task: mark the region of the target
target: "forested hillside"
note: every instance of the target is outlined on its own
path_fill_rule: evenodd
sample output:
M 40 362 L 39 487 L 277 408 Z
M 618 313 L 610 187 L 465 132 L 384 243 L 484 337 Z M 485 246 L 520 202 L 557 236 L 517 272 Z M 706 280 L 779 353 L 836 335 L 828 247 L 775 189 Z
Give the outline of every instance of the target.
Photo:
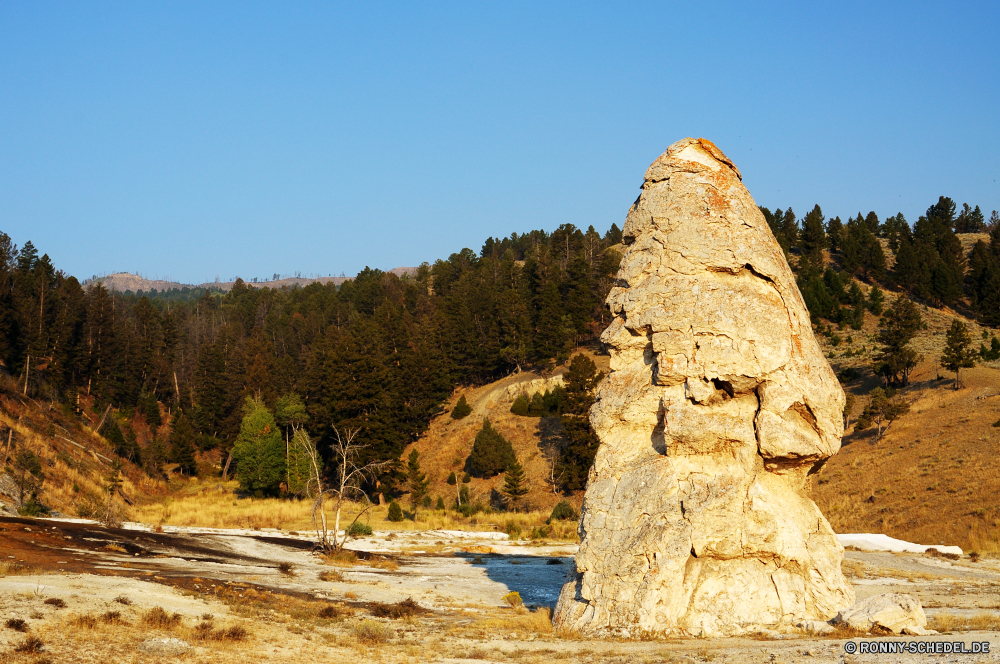
M 602 237 L 591 227 L 585 232 L 567 224 L 550 234 L 542 231 L 487 240 L 478 254 L 468 248 L 404 276 L 367 269 L 349 281 L 280 289 L 250 287 L 238 280 L 228 292 L 112 293 L 96 282 L 84 289 L 74 277 L 63 274 L 29 242 L 19 249 L 0 233 L 0 374 L 3 391 L 51 403 L 97 427 L 120 455 L 156 475 L 167 461 L 183 473 L 198 472 L 199 451 L 238 472 L 239 454 L 230 457 L 251 399 L 268 410 L 260 436 L 273 424 L 287 434 L 302 427 L 325 454 L 338 430 L 357 429 L 365 460 L 393 461 L 367 489 L 399 495 L 407 486 L 400 454 L 424 432 L 457 387 L 484 385 L 524 368 L 546 369 L 566 361 L 575 347 L 595 344 L 609 317 L 603 304 L 620 261 L 622 233 L 615 225 Z M 792 210 L 761 209 L 794 269 L 818 333 L 834 348 L 847 336 L 843 357 L 867 358 L 841 380 L 857 380 L 859 369 L 889 388 L 904 387 L 920 355 L 908 344 L 923 322 L 910 300 L 953 309 L 992 327 L 1000 323 L 1000 220 L 942 197 L 911 227 L 900 213 L 881 221 L 874 212 L 847 220 L 826 219 L 818 205 L 799 222 Z M 589 430 L 579 432 L 585 451 L 564 440 L 561 466 L 574 468 L 575 483 L 565 483 L 564 491 L 580 490 L 594 450 Z M 866 316 L 880 318 L 875 343 L 856 347 L 846 329 L 863 330 Z M 1000 344 L 983 335 L 981 359 L 1000 358 Z M 978 344 L 968 339 L 955 353 L 967 367 Z
M 338 287 L 332 284 L 278 290 L 250 287 L 238 281 L 227 294 L 205 291 L 192 302 L 168 292 L 159 297 L 110 293 L 98 283 L 85 289 L 27 242 L 19 250 L 6 235 L 0 235 L 0 355 L 6 391 L 62 404 L 94 419 L 112 407 L 101 433 L 117 443 L 120 454 L 156 472 L 163 461 L 175 461 L 193 472 L 193 449 L 229 451 L 239 432 L 246 398 L 259 395 L 272 409 L 282 396 L 298 395 L 306 407 L 308 432 L 324 447 L 333 426 L 360 428 L 359 439 L 377 459 L 393 459 L 422 432 L 456 385 L 485 383 L 523 367 L 564 361 L 575 345 L 593 339 L 607 322 L 603 302 L 619 262 L 617 226 L 603 236 L 565 224 L 551 234 L 539 231 L 487 241 L 478 255 L 469 248 L 423 267 L 411 278 L 368 269 Z M 162 410 L 171 421 L 169 440 L 138 440 L 129 422 L 140 416 L 157 432 Z M 398 472 L 386 472 L 381 480 L 391 485 Z

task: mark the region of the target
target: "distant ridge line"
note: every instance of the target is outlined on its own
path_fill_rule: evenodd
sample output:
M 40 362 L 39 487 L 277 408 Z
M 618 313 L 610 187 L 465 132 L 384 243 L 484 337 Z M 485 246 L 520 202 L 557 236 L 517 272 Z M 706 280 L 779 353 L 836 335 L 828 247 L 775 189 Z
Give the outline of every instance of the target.
M 155 290 L 159 292 L 174 290 L 198 288 L 228 292 L 236 281 L 216 282 L 207 282 L 200 284 L 188 284 L 164 280 L 151 280 L 125 271 L 85 280 L 83 284 L 100 283 L 110 291 L 121 292 L 135 292 L 142 291 L 147 293 Z M 289 288 L 296 286 L 302 287 L 315 283 L 339 285 L 355 277 L 327 277 L 310 278 L 304 277 L 292 277 L 258 282 L 244 281 L 247 286 L 262 288 L 266 287 L 274 289 Z M 398 267 L 387 271 L 398 276 L 415 275 L 418 269 L 414 267 Z

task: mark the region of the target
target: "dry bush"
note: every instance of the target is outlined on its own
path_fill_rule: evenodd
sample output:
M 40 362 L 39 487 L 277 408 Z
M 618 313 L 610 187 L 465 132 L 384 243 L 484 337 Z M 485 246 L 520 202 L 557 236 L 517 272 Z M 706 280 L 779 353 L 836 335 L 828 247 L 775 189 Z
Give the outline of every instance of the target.
M 131 599 L 124 595 L 120 595 L 113 600 L 113 601 L 117 603 L 121 604 L 125 606 L 131 606 L 133 603 Z
M 89 614 L 82 614 L 73 617 L 70 621 L 70 624 L 78 628 L 85 629 L 92 629 L 97 627 L 98 623 L 98 619 L 96 616 Z
M 216 629 L 212 623 L 208 622 L 201 622 L 195 628 L 195 638 L 201 640 L 222 642 L 227 641 L 240 642 L 248 640 L 250 636 L 250 632 L 246 628 L 237 625 Z
M 344 594 L 345 599 L 357 599 L 358 595 L 354 592 L 353 591 L 349 591 Z
M 283 574 L 290 576 L 295 576 L 295 572 L 294 568 L 292 564 L 288 562 L 282 562 L 278 564 L 277 569 Z
M 390 571 L 395 571 L 399 569 L 399 565 L 394 559 L 384 556 L 376 556 L 371 557 L 367 562 L 368 566 L 374 568 L 382 569 Z
M 358 564 L 358 558 L 357 554 L 349 550 L 344 549 L 324 556 L 323 557 L 326 563 L 339 566 L 352 566 Z
M 43 641 L 39 638 L 33 635 L 29 635 L 26 639 L 14 647 L 14 652 L 19 653 L 25 653 L 34 654 L 42 652 L 44 645 Z
M 340 582 L 344 581 L 344 576 L 339 572 L 330 570 L 328 571 L 322 571 L 318 574 L 318 578 L 320 581 L 333 582 Z
M 994 614 L 984 611 L 980 611 L 969 618 L 969 626 L 971 630 L 978 631 L 995 631 L 1000 630 L 1000 615 Z
M 127 553 L 126 549 L 120 545 L 116 543 L 109 543 L 102 548 L 105 550 L 120 553 Z
M 428 610 L 421 606 L 411 598 L 408 598 L 399 602 L 391 604 L 386 604 L 378 602 L 373 602 L 369 610 L 372 615 L 378 617 L 384 617 L 396 619 L 409 617 L 415 615 L 428 612 Z
M 501 598 L 507 604 L 513 608 L 519 607 L 523 605 L 523 601 L 518 591 L 510 591 Z
M 353 627 L 354 634 L 359 644 L 368 645 L 373 645 L 382 644 L 388 642 L 393 634 L 392 630 L 378 622 L 370 620 L 365 620 Z
M 114 625 L 130 625 L 130 623 L 123 617 L 119 611 L 106 611 L 100 618 L 102 623 Z
M 488 631 L 524 631 L 539 634 L 553 634 L 551 611 L 548 607 L 540 607 L 531 612 L 526 611 L 512 615 L 496 618 L 488 618 L 474 622 L 473 627 Z M 574 631 L 559 634 L 564 638 L 575 638 Z
M 936 630 L 943 633 L 957 630 L 960 624 L 960 619 L 954 614 L 950 612 L 941 612 L 929 617 L 928 628 Z
M 161 607 L 158 606 L 151 609 L 144 614 L 142 620 L 143 624 L 150 627 L 169 630 L 178 626 L 181 622 L 182 616 L 177 613 L 170 615 Z
M 44 604 L 54 607 L 58 609 L 66 608 L 67 605 L 65 601 L 60 598 L 49 598 L 44 600 Z
M 5 623 L 6 627 L 15 631 L 21 632 L 25 632 L 29 629 L 26 621 L 22 619 L 18 618 L 10 618 Z
M 354 615 L 354 609 L 341 605 L 331 605 L 333 604 L 322 607 L 318 614 L 320 618 L 329 619 L 334 619 Z

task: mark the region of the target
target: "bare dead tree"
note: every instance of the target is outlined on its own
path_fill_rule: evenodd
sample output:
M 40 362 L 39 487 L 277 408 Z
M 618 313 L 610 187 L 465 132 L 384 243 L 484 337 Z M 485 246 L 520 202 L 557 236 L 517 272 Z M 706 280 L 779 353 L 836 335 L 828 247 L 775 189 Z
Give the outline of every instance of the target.
M 312 515 L 320 548 L 329 551 L 340 551 L 345 544 L 354 523 L 370 511 L 373 505 L 360 486 L 365 480 L 374 481 L 379 472 L 391 466 L 391 461 L 361 463 L 359 457 L 368 446 L 354 441 L 361 428 L 347 428 L 343 434 L 334 426 L 335 439 L 331 446 L 336 468 L 332 487 L 327 487 L 323 481 L 322 462 L 315 445 L 303 429 L 296 430 L 292 442 L 301 448 L 309 461 L 310 469 L 307 492 L 315 498 Z M 343 538 L 340 537 L 340 522 L 345 503 L 354 499 L 363 504 L 362 508 L 344 530 Z M 328 528 L 328 524 L 324 502 L 327 496 L 334 498 L 334 522 L 332 533 Z

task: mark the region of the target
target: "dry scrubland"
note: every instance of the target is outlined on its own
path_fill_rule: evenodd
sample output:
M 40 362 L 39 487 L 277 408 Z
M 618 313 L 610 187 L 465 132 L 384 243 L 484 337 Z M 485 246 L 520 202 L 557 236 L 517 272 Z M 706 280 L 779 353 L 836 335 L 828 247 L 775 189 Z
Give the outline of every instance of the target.
M 837 374 L 850 367 L 861 371 L 861 377 L 846 383 L 844 388 L 858 397 L 841 449 L 813 479 L 812 495 L 837 532 L 874 532 L 920 543 L 954 545 L 985 555 L 1000 555 L 1000 429 L 993 426 L 1000 418 L 1000 364 L 993 362 L 962 371 L 964 388 L 953 390 L 953 375 L 939 368 L 938 359 L 944 347 L 946 331 L 956 317 L 968 323 L 978 348 L 982 328 L 953 312 L 920 307 L 928 329 L 919 332 L 911 345 L 925 357 L 911 375 L 911 385 L 900 392 L 912 410 L 892 424 L 876 445 L 874 428 L 857 432 L 853 425 L 864 404 L 864 395 L 880 383 L 866 370 L 871 364 L 878 319 L 868 314 L 863 331 L 842 330 L 837 333 L 846 341 L 833 347 L 825 337 L 820 337 Z

